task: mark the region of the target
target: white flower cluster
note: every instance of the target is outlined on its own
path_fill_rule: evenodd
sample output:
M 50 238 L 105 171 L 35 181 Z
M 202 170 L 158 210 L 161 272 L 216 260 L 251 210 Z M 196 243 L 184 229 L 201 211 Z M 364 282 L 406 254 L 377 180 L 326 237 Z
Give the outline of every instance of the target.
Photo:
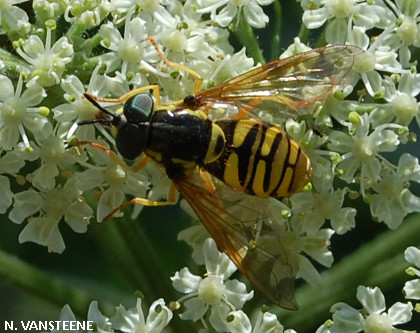
M 279 333 L 296 333 L 291 329 L 285 330 L 273 313 L 260 311 L 253 325 L 242 308 L 245 302 L 253 297 L 253 292 L 247 293 L 245 285 L 237 280 L 229 280 L 230 276 L 235 272 L 236 268 L 225 254 L 218 252 L 216 245 L 212 239 L 208 238 L 201 249 L 207 272 L 205 278 L 192 274 L 187 268 L 178 271 L 171 279 L 175 289 L 186 294 L 168 307 L 161 298 L 152 303 L 146 319 L 143 312 L 141 298 L 137 299 L 137 307 L 126 310 L 123 306 L 118 306 L 115 313 L 110 319 L 101 313 L 95 300 L 90 304 L 87 319 L 95 324 L 99 332 L 111 333 L 117 330 L 123 332 L 134 332 L 157 333 L 162 331 L 169 323 L 173 316 L 173 311 L 179 307 L 178 303 L 183 302 L 187 309 L 179 316 L 184 320 L 201 321 L 205 331 L 209 328 L 204 318 L 208 317 L 209 324 L 218 332 Z M 376 333 L 398 332 L 403 333 L 414 333 L 414 331 L 401 330 L 393 326 L 411 322 L 413 307 L 411 302 L 403 303 L 398 301 L 387 309 L 384 295 L 378 287 L 358 286 L 356 298 L 362 304 L 362 309 L 356 309 L 345 303 L 340 302 L 335 304 L 331 307 L 332 319 L 319 327 L 316 333 L 355 333 L 359 332 Z M 405 252 L 405 257 L 408 262 L 414 264 L 417 268 L 411 267 L 407 269 L 407 274 L 420 276 L 420 249 L 410 246 Z M 420 300 L 420 289 L 419 278 L 406 282 L 404 289 L 407 299 Z M 65 306 L 62 311 L 60 320 L 76 320 L 69 307 Z
M 414 308 L 410 301 L 406 303 L 396 302 L 387 309 L 384 295 L 378 287 L 373 288 L 364 286 L 358 286 L 356 297 L 362 306 L 362 309 L 356 309 L 343 302 L 334 304 L 331 308 L 332 316 L 332 320 L 319 327 L 316 333 L 351 333 L 364 332 L 368 333 L 372 332 L 377 333 L 393 332 L 410 333 L 417 332 L 399 329 L 398 325 L 405 324 L 411 321 Z M 420 250 L 415 247 L 408 247 L 405 252 L 405 260 L 417 267 L 410 267 L 406 270 L 407 274 L 420 277 Z M 403 290 L 407 299 L 416 300 L 420 300 L 420 279 L 416 279 L 406 282 Z M 420 312 L 418 308 L 414 312 L 416 313 Z M 416 307 L 420 306 L 417 303 Z
M 167 306 L 163 299 L 159 299 L 151 304 L 147 318 L 143 312 L 142 305 L 142 299 L 138 298 L 135 308 L 126 309 L 121 305 L 117 307 L 114 315 L 110 318 L 103 315 L 98 308 L 98 304 L 95 300 L 90 304 L 86 320 L 93 322 L 97 330 L 102 333 L 125 332 L 159 333 L 168 325 L 172 318 L 174 309 L 178 308 L 179 302 L 184 302 L 186 309 L 179 317 L 184 320 L 200 321 L 204 328 L 203 333 L 209 329 L 205 319 L 209 311 L 208 321 L 212 328 L 219 332 L 279 333 L 294 333 L 294 330 L 285 330 L 274 314 L 264 311 L 259 312 L 257 318 L 253 324 L 242 308 L 245 302 L 253 297 L 253 291 L 247 293 L 245 284 L 236 280 L 227 280 L 237 269 L 226 255 L 219 252 L 213 240 L 209 238 L 205 242 L 203 249 L 204 259 L 206 265 L 207 273 L 205 278 L 194 275 L 186 268 L 178 272 L 171 278 L 175 289 L 187 294 L 176 302 Z M 67 320 L 74 321 L 75 317 L 68 305 L 62 309 L 60 320 Z
M 95 188 L 102 189 L 97 211 L 98 220 L 102 220 L 107 213 L 125 201 L 126 194 L 159 200 L 168 193 L 169 182 L 161 169 L 147 167 L 138 174 L 125 170 L 97 151 L 92 150 L 90 161 L 86 154 L 77 149 L 70 149 L 66 141 L 74 134 L 81 140 L 95 141 L 94 126 L 76 127 L 77 121 L 95 118 L 96 109 L 82 97 L 86 91 L 95 96 L 120 96 L 134 87 L 154 83 L 160 85 L 163 100 L 168 101 L 181 98 L 191 92 L 194 82 L 183 73 L 174 73 L 167 69 L 146 37 L 153 35 L 171 60 L 187 64 L 209 82 L 217 82 L 246 71 L 254 64 L 242 51 L 232 56 L 233 50 L 228 41 L 228 31 L 203 18 L 210 11 L 209 2 L 199 6 L 196 1 L 99 1 L 95 2 L 65 1 L 54 2 L 32 1 L 34 13 L 45 26 L 32 26 L 25 11 L 14 5 L 23 1 L 6 1 L 0 12 L 2 16 L 2 31 L 9 35 L 20 59 L 2 64 L 5 70 L 14 70 L 20 73 L 16 82 L 6 75 L 0 75 L 0 135 L 1 169 L 0 182 L 3 194 L 0 200 L 0 213 L 9 212 L 9 219 L 16 223 L 29 222 L 22 231 L 19 240 L 35 242 L 48 247 L 49 251 L 62 253 L 65 246 L 58 227 L 62 219 L 76 232 L 85 232 L 94 212 L 85 202 L 84 193 Z M 217 5 L 227 9 L 222 18 L 226 24 L 242 15 L 253 15 L 253 25 L 264 26 L 268 20 L 256 0 L 242 3 Z M 58 38 L 56 21 L 61 15 L 72 26 L 66 35 Z M 99 26 L 96 35 L 91 38 L 82 38 L 80 33 Z M 92 55 L 92 49 L 101 45 L 105 51 L 99 56 Z M 114 140 L 103 130 L 101 134 L 112 142 Z M 30 172 L 21 170 L 29 163 L 31 168 Z M 85 170 L 75 170 L 75 164 L 81 165 Z M 105 23 L 106 16 L 114 18 Z M 273 1 L 263 1 L 263 6 Z M 213 5 L 211 11 L 217 13 Z

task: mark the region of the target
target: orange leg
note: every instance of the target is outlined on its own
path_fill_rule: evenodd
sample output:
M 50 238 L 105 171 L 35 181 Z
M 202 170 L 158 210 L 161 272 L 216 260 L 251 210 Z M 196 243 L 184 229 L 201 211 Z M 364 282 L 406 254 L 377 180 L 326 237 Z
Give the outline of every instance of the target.
M 154 47 L 157 52 L 159 56 L 165 63 L 168 67 L 184 71 L 185 72 L 190 74 L 196 78 L 194 89 L 192 93 L 195 94 L 200 91 L 203 82 L 203 78 L 195 71 L 191 69 L 184 65 L 173 62 L 166 58 L 166 57 L 159 48 L 153 36 L 149 36 L 147 39 L 149 40 Z
M 129 99 L 131 97 L 146 91 L 153 90 L 153 94 L 156 100 L 156 105 L 161 105 L 160 93 L 160 89 L 159 86 L 155 85 L 147 85 L 149 86 L 141 87 L 137 88 L 130 91 L 123 95 L 118 98 L 100 98 L 89 94 L 90 97 L 95 100 L 99 102 L 119 103 L 123 103 Z
M 109 214 L 104 217 L 103 221 L 105 221 L 112 217 L 114 215 L 119 211 L 124 209 L 129 206 L 136 204 L 138 204 L 146 206 L 163 206 L 172 205 L 176 203 L 176 188 L 173 182 L 171 185 L 169 192 L 168 199 L 167 201 L 156 201 L 143 198 L 136 197 L 132 199 L 129 201 L 123 203 L 117 207 L 112 210 Z
M 262 102 L 263 102 L 263 99 L 259 98 L 256 98 L 252 100 L 247 104 L 243 106 L 239 109 L 238 114 L 234 116 L 234 118 L 241 119 L 249 117 L 253 109 L 254 108 Z M 253 115 L 254 117 L 257 115 Z
M 214 183 L 209 173 L 205 171 L 200 170 L 199 173 L 200 178 L 201 178 L 204 183 L 205 184 L 203 184 L 207 191 L 211 192 L 209 193 L 214 193 L 216 192 L 216 188 Z
M 133 167 L 128 166 L 125 162 L 112 151 L 104 146 L 97 143 L 92 142 L 88 141 L 81 141 L 77 140 L 75 145 L 89 145 L 95 148 L 103 151 L 107 154 L 110 159 L 120 166 L 127 170 L 133 170 Z M 134 171 L 137 171 L 141 168 L 139 168 Z M 143 166 L 147 163 L 146 161 Z M 144 159 L 142 158 L 141 162 Z M 149 157 L 145 157 L 143 158 L 147 158 Z M 136 166 L 137 165 L 133 166 L 136 167 Z
M 120 205 L 114 209 L 107 215 L 105 216 L 104 221 L 110 218 L 114 215 L 119 211 L 131 205 L 140 204 L 146 206 L 162 206 L 171 205 L 176 203 L 176 187 L 172 182 L 171 185 L 167 201 L 156 201 L 138 197 L 131 199 L 131 200 Z M 138 163 L 131 167 L 129 166 L 112 151 L 107 148 L 106 147 L 96 143 L 87 141 L 76 141 L 76 145 L 89 145 L 97 149 L 104 151 L 109 157 L 113 161 L 125 169 L 135 172 L 139 171 L 143 167 L 152 159 L 147 156 L 143 156 Z

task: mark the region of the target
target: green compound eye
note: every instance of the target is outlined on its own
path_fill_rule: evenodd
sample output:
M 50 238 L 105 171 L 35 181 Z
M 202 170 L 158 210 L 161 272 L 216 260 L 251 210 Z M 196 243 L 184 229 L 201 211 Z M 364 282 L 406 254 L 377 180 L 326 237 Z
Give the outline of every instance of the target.
M 154 104 L 152 99 L 149 95 L 143 94 L 139 94 L 132 97 L 126 101 L 123 108 L 123 112 L 127 122 L 119 128 L 116 137 L 116 145 L 118 150 L 122 156 L 128 159 L 134 159 L 140 155 L 143 151 L 147 140 L 151 116 L 152 118 Z
M 127 123 L 133 123 L 138 124 L 142 123 L 149 122 L 152 116 L 154 105 L 153 99 L 149 95 L 143 94 L 138 94 L 128 99 L 125 103 L 123 107 L 123 112 L 127 120 Z

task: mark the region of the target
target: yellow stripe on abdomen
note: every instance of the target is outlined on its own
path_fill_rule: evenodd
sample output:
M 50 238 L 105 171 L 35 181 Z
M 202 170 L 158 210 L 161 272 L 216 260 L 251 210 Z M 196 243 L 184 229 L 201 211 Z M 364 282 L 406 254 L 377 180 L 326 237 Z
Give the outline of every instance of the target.
M 225 133 L 226 141 L 225 150 L 217 162 L 204 166 L 208 171 L 228 185 L 241 192 L 262 197 L 283 197 L 302 190 L 311 177 L 311 168 L 309 159 L 297 142 L 286 134 L 281 128 L 268 124 L 256 119 L 245 119 L 241 120 L 234 120 L 218 121 L 217 123 Z

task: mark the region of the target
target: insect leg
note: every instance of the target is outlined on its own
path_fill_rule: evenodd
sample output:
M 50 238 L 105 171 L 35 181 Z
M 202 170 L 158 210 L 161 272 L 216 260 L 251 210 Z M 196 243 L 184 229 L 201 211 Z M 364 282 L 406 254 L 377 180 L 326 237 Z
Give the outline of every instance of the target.
M 140 204 L 146 206 L 162 206 L 171 205 L 176 203 L 176 188 L 172 182 L 169 192 L 167 201 L 158 201 L 137 197 L 129 201 L 124 203 L 113 209 L 110 213 L 105 216 L 104 221 L 108 219 L 114 215 L 119 211 L 131 205 Z M 76 141 L 76 145 L 89 145 L 97 149 L 104 151 L 112 161 L 124 168 L 136 172 L 146 165 L 151 159 L 147 156 L 143 156 L 138 163 L 131 167 L 129 166 L 112 151 L 107 148 L 106 147 L 96 143 L 87 141 Z
M 131 170 L 133 168 L 129 166 L 120 158 L 112 151 L 106 147 L 97 143 L 92 142 L 88 141 L 82 141 L 76 140 L 76 145 L 80 146 L 81 145 L 89 145 L 97 149 L 104 151 L 112 161 L 119 165 L 125 169 Z
M 88 141 L 81 141 L 77 140 L 75 145 L 89 145 L 97 149 L 104 151 L 112 161 L 127 170 L 132 170 L 130 171 L 136 172 L 138 171 L 146 165 L 151 159 L 151 158 L 146 155 L 143 155 L 142 157 L 135 165 L 131 166 L 127 165 L 124 161 L 111 150 L 100 144 Z
M 163 206 L 172 205 L 176 203 L 176 188 L 173 182 L 171 185 L 169 192 L 167 201 L 157 201 L 143 198 L 137 197 L 134 198 L 129 201 L 123 203 L 117 207 L 115 208 L 108 214 L 104 217 L 103 221 L 105 221 L 112 217 L 114 215 L 119 211 L 124 209 L 129 206 L 136 204 L 138 204 L 146 206 Z
M 149 36 L 147 39 L 149 40 L 154 47 L 158 54 L 160 58 L 164 61 L 167 66 L 176 69 L 184 71 L 193 76 L 196 78 L 194 89 L 192 93 L 194 94 L 198 92 L 199 92 L 203 82 L 203 78 L 195 71 L 181 64 L 173 62 L 166 58 L 166 57 L 159 48 L 153 36 Z
M 89 94 L 90 97 L 95 100 L 99 102 L 118 103 L 123 103 L 131 97 L 146 91 L 153 90 L 153 94 L 156 100 L 156 105 L 160 105 L 161 101 L 160 100 L 160 90 L 159 86 L 155 85 L 147 85 L 149 86 L 140 87 L 130 91 L 127 93 L 117 98 L 100 98 Z
M 204 182 L 203 185 L 206 190 L 211 193 L 215 193 L 216 192 L 216 188 L 214 183 L 209 173 L 201 170 L 199 174 L 202 181 Z

